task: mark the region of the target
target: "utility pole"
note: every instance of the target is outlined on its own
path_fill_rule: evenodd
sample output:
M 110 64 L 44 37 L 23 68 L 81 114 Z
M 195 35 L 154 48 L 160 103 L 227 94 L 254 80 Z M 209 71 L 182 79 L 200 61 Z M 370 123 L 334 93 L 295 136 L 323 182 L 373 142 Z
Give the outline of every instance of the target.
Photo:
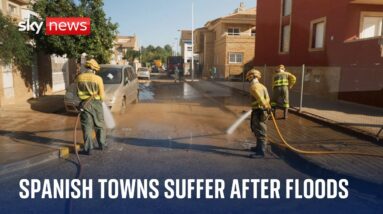
M 194 2 L 192 2 L 192 34 L 191 38 L 192 42 L 192 53 L 191 68 L 192 77 L 192 81 L 194 81 Z

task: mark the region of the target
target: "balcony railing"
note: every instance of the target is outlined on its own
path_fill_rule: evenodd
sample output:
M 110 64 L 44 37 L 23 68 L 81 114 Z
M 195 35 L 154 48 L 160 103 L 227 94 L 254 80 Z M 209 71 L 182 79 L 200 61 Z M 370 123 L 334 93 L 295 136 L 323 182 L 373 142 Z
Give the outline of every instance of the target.
M 255 33 L 250 33 L 252 34 L 248 33 L 230 33 L 226 32 L 222 34 L 222 37 L 229 36 L 229 37 L 244 36 L 251 37 L 249 36 L 255 37 Z

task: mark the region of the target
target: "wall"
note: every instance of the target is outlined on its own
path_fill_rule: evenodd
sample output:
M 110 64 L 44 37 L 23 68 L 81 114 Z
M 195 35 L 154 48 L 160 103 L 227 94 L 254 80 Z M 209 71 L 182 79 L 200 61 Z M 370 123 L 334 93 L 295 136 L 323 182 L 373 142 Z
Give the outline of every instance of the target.
M 323 67 L 341 67 L 340 88 L 339 98 L 345 100 L 371 105 L 383 107 L 382 102 L 378 103 L 374 97 L 383 96 L 383 85 L 382 70 L 375 68 L 383 64 L 383 60 L 377 38 L 362 40 L 356 40 L 359 35 L 360 15 L 361 11 L 383 11 L 383 5 L 372 5 L 350 4 L 348 0 L 323 0 L 319 1 L 313 0 L 294 0 L 292 10 L 290 52 L 287 54 L 279 54 L 280 14 L 281 0 L 258 0 L 257 5 L 258 9 L 257 16 L 257 36 L 256 40 L 257 46 L 255 52 L 255 64 L 259 66 L 265 64 L 272 65 L 285 64 L 291 66 L 298 66 L 304 64 L 308 66 Z M 309 52 L 310 32 L 310 21 L 326 16 L 327 21 L 326 24 L 325 47 L 324 51 Z M 373 89 L 369 88 L 373 85 Z

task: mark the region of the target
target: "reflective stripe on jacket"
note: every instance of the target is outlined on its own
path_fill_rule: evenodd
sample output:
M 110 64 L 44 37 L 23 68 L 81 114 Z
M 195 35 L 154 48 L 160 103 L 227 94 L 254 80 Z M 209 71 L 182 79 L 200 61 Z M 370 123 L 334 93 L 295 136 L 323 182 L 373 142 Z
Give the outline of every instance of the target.
M 86 100 L 92 97 L 97 100 L 103 100 L 104 98 L 104 86 L 102 78 L 93 73 L 89 72 L 86 72 L 79 75 L 78 76 L 75 81 L 77 84 L 77 93 L 78 97 L 82 100 Z
M 288 86 L 291 88 L 296 82 L 296 77 L 292 74 L 288 72 L 279 72 L 281 73 L 276 73 L 273 78 L 273 87 Z
M 265 86 L 258 82 L 253 80 L 251 83 L 250 88 L 250 93 L 252 96 L 252 102 L 251 104 L 253 109 L 263 109 L 270 105 L 269 104 L 270 100 L 268 92 Z

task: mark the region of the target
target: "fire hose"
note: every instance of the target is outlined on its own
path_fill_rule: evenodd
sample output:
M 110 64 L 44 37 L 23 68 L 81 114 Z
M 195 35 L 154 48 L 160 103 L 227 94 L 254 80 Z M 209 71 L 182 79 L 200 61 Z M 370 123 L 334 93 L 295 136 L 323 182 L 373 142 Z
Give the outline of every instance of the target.
M 332 155 L 330 154 L 350 155 L 367 156 L 374 157 L 383 158 L 383 155 L 359 152 L 347 151 L 310 151 L 297 148 L 288 143 L 284 138 L 275 119 L 274 115 L 271 111 L 269 115 L 270 115 L 272 119 L 274 127 L 277 133 L 279 138 L 282 142 L 283 144 L 271 141 L 269 142 L 278 146 L 283 146 L 292 151 L 296 153 L 310 155 Z M 226 132 L 228 134 L 232 134 L 245 119 L 251 115 L 252 110 L 249 110 L 238 119 L 237 120 Z
M 383 155 L 367 153 L 360 152 L 344 151 L 309 151 L 300 149 L 293 146 L 286 141 L 283 136 L 281 132 L 273 114 L 272 112 L 271 115 L 270 113 L 273 123 L 274 127 L 277 132 L 280 139 L 287 148 L 292 151 L 296 153 L 311 155 L 327 155 L 336 154 L 349 155 L 368 156 L 374 157 L 383 158 Z M 271 143 L 279 145 L 281 145 L 274 142 Z

